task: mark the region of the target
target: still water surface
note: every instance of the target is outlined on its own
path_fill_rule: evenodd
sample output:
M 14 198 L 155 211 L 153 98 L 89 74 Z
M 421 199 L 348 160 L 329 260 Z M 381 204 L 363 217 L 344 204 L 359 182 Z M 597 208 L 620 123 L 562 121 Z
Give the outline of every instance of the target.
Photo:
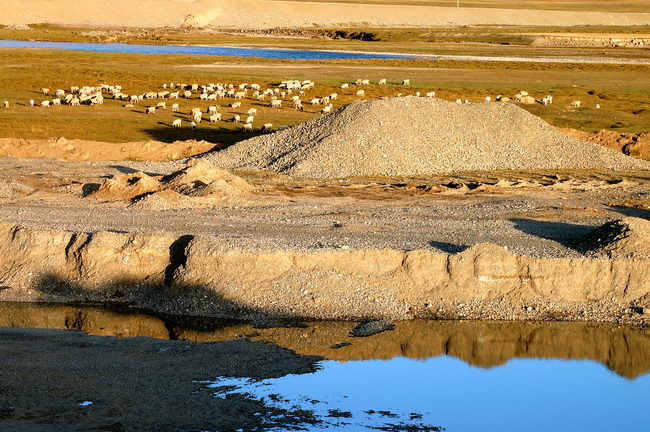
M 265 49 L 230 47 L 178 45 L 151 45 L 116 43 L 90 43 L 0 40 L 0 48 L 36 48 L 74 50 L 81 51 L 156 54 L 186 54 L 236 57 L 253 57 L 275 59 L 321 60 L 334 59 L 408 59 L 414 57 L 391 54 L 378 54 L 338 51 L 306 50 L 280 49 Z
M 0 326 L 74 329 L 105 336 L 144 336 L 204 342 L 216 342 L 242 338 L 270 343 L 304 355 L 321 356 L 316 372 L 263 379 L 218 376 L 197 383 L 217 399 L 245 398 L 288 411 L 289 415 L 303 420 L 283 428 L 272 426 L 260 430 L 355 431 L 435 431 L 440 430 L 470 432 L 650 431 L 650 329 L 604 324 L 547 322 L 528 322 L 416 321 L 397 323 L 392 330 L 361 338 L 350 336 L 355 323 L 340 322 L 270 323 L 263 324 L 229 323 L 207 319 L 183 319 L 89 307 L 0 304 Z M 276 424 L 271 417 L 265 424 Z

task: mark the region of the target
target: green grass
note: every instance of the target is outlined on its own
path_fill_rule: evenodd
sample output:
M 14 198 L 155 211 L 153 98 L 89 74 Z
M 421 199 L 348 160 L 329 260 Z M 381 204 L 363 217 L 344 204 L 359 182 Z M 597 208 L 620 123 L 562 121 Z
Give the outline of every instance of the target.
M 386 60 L 322 61 L 305 62 L 211 57 L 206 56 L 100 53 L 48 50 L 0 49 L 0 100 L 10 100 L 11 109 L 0 109 L 0 137 L 35 138 L 66 137 L 118 143 L 154 139 L 168 142 L 181 139 L 204 139 L 226 146 L 245 137 L 234 124 L 222 122 L 216 125 L 203 123 L 194 134 L 188 128 L 174 129 L 169 126 L 174 118 L 188 118 L 187 113 L 193 107 L 207 108 L 209 102 L 179 100 L 183 113 L 177 114 L 167 111 L 148 116 L 142 113 L 146 101 L 132 109 L 123 107 L 124 103 L 107 99 L 102 107 L 54 107 L 49 109 L 33 108 L 26 105 L 29 99 L 42 100 L 39 90 L 43 86 L 53 90 L 74 85 L 120 84 L 129 95 L 157 89 L 165 82 L 207 83 L 212 82 L 256 82 L 264 86 L 286 79 L 314 79 L 317 83 L 316 89 L 303 96 L 303 101 L 334 92 L 341 94 L 335 109 L 356 99 L 352 88 L 348 93 L 338 89 L 340 83 L 362 78 L 374 79 L 387 78 L 391 85 L 366 87 L 366 99 L 435 90 L 440 98 L 451 100 L 458 98 L 480 101 L 486 96 L 511 95 L 522 88 L 539 97 L 549 93 L 555 95 L 555 104 L 548 108 L 538 105 L 524 107 L 554 125 L 589 130 L 610 129 L 629 132 L 649 132 L 650 125 L 650 66 L 627 67 L 600 65 L 526 64 Z M 226 119 L 236 112 L 242 114 L 251 106 L 257 107 L 256 126 L 266 123 L 293 125 L 317 116 L 320 108 L 305 104 L 305 112 L 298 113 L 288 104 L 280 110 L 271 109 L 256 101 L 245 100 L 241 109 L 221 108 Z M 568 105 L 575 99 L 581 100 L 585 108 L 573 111 Z M 395 85 L 404 78 L 411 78 L 412 86 L 408 88 Z M 219 100 L 220 107 L 233 101 Z M 600 102 L 602 110 L 593 109 Z

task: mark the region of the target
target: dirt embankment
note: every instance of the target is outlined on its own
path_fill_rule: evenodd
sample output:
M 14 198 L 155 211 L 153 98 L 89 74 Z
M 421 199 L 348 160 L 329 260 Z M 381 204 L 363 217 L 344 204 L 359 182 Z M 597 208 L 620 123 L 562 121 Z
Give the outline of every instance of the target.
M 601 145 L 621 152 L 626 155 L 650 161 L 650 133 L 635 134 L 631 133 L 621 133 L 613 131 L 605 130 L 593 133 L 571 129 L 561 129 L 562 132 L 570 136 L 586 141 Z
M 627 218 L 614 228 L 616 232 L 609 236 L 601 232 L 600 238 L 609 239 L 598 246 L 603 252 L 590 251 L 591 256 L 580 258 L 536 258 L 516 255 L 495 244 L 483 243 L 456 254 L 427 251 L 325 249 L 321 251 L 238 249 L 218 238 L 158 233 L 125 233 L 111 232 L 79 233 L 30 229 L 6 223 L 0 225 L 0 301 L 93 301 L 129 304 L 164 313 L 253 319 L 262 316 L 325 319 L 373 319 L 452 318 L 525 320 L 530 319 L 617 321 L 623 319 L 650 321 L 650 252 L 646 246 L 649 221 Z
M 66 25 L 134 27 L 192 27 L 255 28 L 360 25 L 368 27 L 391 26 L 420 26 L 507 25 L 564 26 L 587 25 L 650 25 L 650 13 L 625 13 L 463 8 L 420 6 L 386 5 L 250 0 L 141 0 L 137 2 L 126 0 L 113 0 L 109 9 L 104 0 L 58 0 L 54 3 L 50 0 L 0 0 L 0 24 L 13 25 L 36 23 L 45 23 Z
M 204 141 L 178 141 L 171 143 L 166 143 L 155 141 L 119 143 L 121 144 L 61 138 L 49 139 L 32 139 L 0 138 L 0 157 L 11 156 L 22 158 L 56 158 L 71 161 L 112 161 L 129 160 L 152 161 L 168 161 L 192 156 L 207 152 L 214 149 L 215 145 Z

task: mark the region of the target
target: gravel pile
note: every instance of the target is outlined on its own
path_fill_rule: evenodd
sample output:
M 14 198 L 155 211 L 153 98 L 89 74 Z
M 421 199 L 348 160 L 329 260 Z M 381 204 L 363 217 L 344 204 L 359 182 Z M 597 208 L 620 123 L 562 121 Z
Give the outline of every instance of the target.
M 430 98 L 404 97 L 356 102 L 333 113 L 280 132 L 253 138 L 239 143 L 225 150 L 206 155 L 216 166 L 227 169 L 266 169 L 298 177 L 330 178 L 367 175 L 424 175 L 473 170 L 542 169 L 584 169 L 641 170 L 650 169 L 650 165 L 597 145 L 566 136 L 541 119 L 512 104 L 502 103 L 461 104 Z

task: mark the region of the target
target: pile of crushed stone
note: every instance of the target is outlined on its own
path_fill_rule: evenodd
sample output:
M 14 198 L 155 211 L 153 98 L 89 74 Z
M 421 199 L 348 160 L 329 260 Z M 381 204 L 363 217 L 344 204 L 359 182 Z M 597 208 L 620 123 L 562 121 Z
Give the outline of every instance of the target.
M 590 256 L 596 257 L 619 258 L 650 258 L 650 221 L 638 218 L 629 217 L 608 222 L 603 225 L 579 240 L 573 246 Z
M 402 176 L 439 174 L 464 171 L 543 169 L 590 169 L 594 168 L 629 171 L 650 169 L 650 164 L 628 157 L 606 148 L 566 136 L 538 117 L 512 104 L 504 103 L 481 103 L 461 104 L 430 98 L 403 97 L 355 102 L 333 113 L 276 133 L 260 136 L 241 142 L 222 151 L 213 152 L 203 156 L 219 167 L 226 169 L 266 169 L 297 177 L 331 178 L 370 175 Z
M 228 204 L 238 203 L 246 200 L 253 190 L 252 186 L 242 178 L 220 169 L 215 168 L 209 161 L 198 159 L 193 159 L 185 167 L 166 176 L 156 177 L 140 172 L 120 175 L 105 180 L 91 196 L 100 199 L 127 199 L 131 201 L 133 206 L 155 209 L 168 209 L 213 206 L 223 203 Z

